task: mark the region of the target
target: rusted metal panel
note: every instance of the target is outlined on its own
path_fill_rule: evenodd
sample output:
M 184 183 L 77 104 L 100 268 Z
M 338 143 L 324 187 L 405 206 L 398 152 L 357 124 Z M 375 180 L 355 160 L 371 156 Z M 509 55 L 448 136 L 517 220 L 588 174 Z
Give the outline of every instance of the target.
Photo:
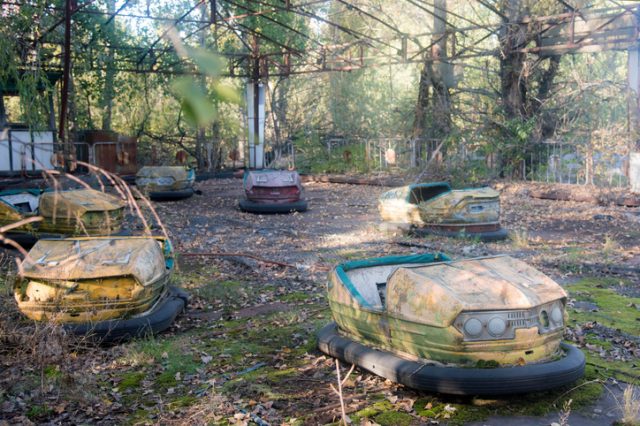
M 103 169 L 112 173 L 116 173 L 118 164 L 117 159 L 117 145 L 114 141 L 113 143 L 98 143 L 93 145 L 94 151 L 94 157 L 95 165 Z
M 137 170 L 137 139 L 129 136 L 119 135 L 115 132 L 102 130 L 89 130 L 80 133 L 80 140 L 88 144 L 88 152 L 85 156 L 89 162 L 109 172 L 121 175 L 128 175 L 135 174 Z

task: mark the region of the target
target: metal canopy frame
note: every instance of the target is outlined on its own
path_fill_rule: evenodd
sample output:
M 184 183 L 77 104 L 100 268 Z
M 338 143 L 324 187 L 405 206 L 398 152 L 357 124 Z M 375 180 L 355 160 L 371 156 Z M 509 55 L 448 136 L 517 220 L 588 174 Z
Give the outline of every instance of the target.
M 174 62 L 165 60 L 176 48 L 170 45 L 158 47 L 172 29 L 184 25 L 195 26 L 181 38 L 185 41 L 203 32 L 224 30 L 224 34 L 233 34 L 243 46 L 238 52 L 219 52 L 218 46 L 212 46 L 213 50 L 231 59 L 229 72 L 222 76 L 247 78 L 255 85 L 271 76 L 358 70 L 362 68 L 424 62 L 430 49 L 450 37 L 453 41 L 454 51 L 441 61 L 450 64 L 468 58 L 514 53 L 536 54 L 542 57 L 574 52 L 638 48 L 640 12 L 640 2 L 622 4 L 616 0 L 606 0 L 613 6 L 598 9 L 591 7 L 579 9 L 566 0 L 555 0 L 564 12 L 549 16 L 530 16 L 519 22 L 512 22 L 497 8 L 495 0 L 468 0 L 472 9 L 479 4 L 497 21 L 486 24 L 446 9 L 446 15 L 469 25 L 463 27 L 457 26 L 442 16 L 445 10 L 433 0 L 398 0 L 410 7 L 442 21 L 444 32 L 403 33 L 395 23 L 383 19 L 356 0 L 301 0 L 295 4 L 288 0 L 245 0 L 244 5 L 237 0 L 196 0 L 175 18 L 128 12 L 132 2 L 126 0 L 113 12 L 103 11 L 95 7 L 96 0 L 85 0 L 80 5 L 74 0 L 63 0 L 63 7 L 44 5 L 44 11 L 54 16 L 54 23 L 39 34 L 37 39 L 28 41 L 33 49 L 39 46 L 62 46 L 61 52 L 45 58 L 45 71 L 62 71 L 62 77 L 59 139 L 64 142 L 72 43 L 72 18 L 84 15 L 105 16 L 106 20 L 99 26 L 99 32 L 119 17 L 167 23 L 167 27 L 154 40 L 143 46 L 102 44 L 94 47 L 112 50 L 115 64 L 111 70 L 117 72 L 176 75 L 181 74 L 200 75 L 182 54 Z M 363 22 L 382 26 L 391 31 L 391 36 L 381 37 L 343 25 L 309 8 L 327 4 L 332 1 L 359 15 Z M 526 40 L 520 45 L 513 47 L 513 52 L 501 52 L 481 46 L 487 39 L 498 35 L 508 25 L 535 25 L 539 28 L 537 40 Z M 328 26 L 349 39 L 346 43 L 332 45 L 275 18 L 276 13 L 287 13 Z M 305 48 L 295 47 L 254 29 L 243 21 L 255 17 L 262 18 L 282 31 L 305 40 Z M 34 6 L 30 0 L 7 0 L 0 7 Z M 462 37 L 455 37 L 473 31 L 483 32 L 467 45 L 458 42 Z M 208 8 L 209 19 L 195 18 L 191 14 L 202 7 Z M 588 19 L 599 23 L 593 28 L 589 27 Z M 62 41 L 59 37 L 59 26 L 64 26 Z M 262 51 L 264 44 L 275 50 Z M 26 63 L 25 69 L 38 66 Z M 231 9 L 235 9 L 236 15 L 231 15 Z M 94 48 L 91 42 L 86 48 Z M 96 66 L 94 70 L 106 70 Z
M 113 14 L 94 8 L 96 0 L 86 0 L 75 7 L 71 1 L 70 18 L 82 14 L 106 16 L 103 28 L 116 18 L 139 19 L 165 23 L 175 27 L 185 24 L 197 25 L 184 38 L 189 39 L 204 31 L 210 31 L 212 26 L 217 30 L 222 29 L 237 36 L 245 51 L 219 53 L 234 60 L 228 76 L 250 78 L 254 75 L 251 69 L 254 57 L 260 57 L 266 73 L 276 76 L 295 74 L 353 70 L 371 66 L 380 66 L 424 61 L 421 56 L 444 37 L 461 32 L 486 31 L 485 35 L 468 45 L 459 46 L 456 53 L 448 56 L 448 61 L 480 56 L 496 56 L 498 52 L 490 49 L 476 48 L 489 37 L 496 35 L 503 26 L 510 24 L 497 8 L 493 0 L 480 0 L 475 2 L 499 18 L 497 23 L 485 24 L 447 10 L 448 15 L 469 25 L 465 27 L 456 26 L 436 13 L 437 5 L 426 0 L 400 0 L 408 6 L 443 20 L 447 29 L 445 34 L 426 32 L 418 34 L 404 34 L 394 23 L 380 18 L 374 10 L 368 10 L 356 0 L 332 0 L 358 14 L 364 22 L 379 24 L 392 31 L 392 38 L 382 38 L 347 27 L 309 9 L 314 6 L 328 4 L 331 0 L 302 0 L 295 4 L 288 0 L 277 0 L 272 3 L 265 0 L 250 0 L 242 4 L 234 0 L 197 0 L 185 11 L 175 18 L 127 13 L 132 2 L 125 0 Z M 174 50 L 172 46 L 158 47 L 167 33 L 168 28 L 147 45 L 98 45 L 94 47 L 113 49 L 116 53 L 116 72 L 172 74 L 198 74 L 193 68 L 182 60 L 162 64 L 161 58 Z M 612 6 L 606 9 L 576 8 L 564 0 L 555 0 L 568 12 L 544 17 L 531 17 L 520 24 L 535 22 L 543 26 L 542 34 L 553 31 L 562 25 L 572 25 L 586 12 L 607 14 L 611 19 L 592 32 L 601 31 L 626 16 L 638 17 L 638 4 L 622 4 L 615 0 L 607 0 Z M 349 47 L 329 45 L 316 38 L 274 18 L 273 14 L 287 12 L 332 27 L 338 32 L 352 38 L 353 44 Z M 303 38 L 308 43 L 304 50 L 294 47 L 254 30 L 242 21 L 254 17 L 261 17 L 288 34 Z M 557 47 L 552 44 L 544 46 L 519 46 L 519 52 L 549 55 L 585 50 L 589 46 L 598 46 L 602 40 L 595 40 L 588 35 Z M 32 41 L 33 45 L 64 45 L 57 30 L 67 22 L 66 7 L 47 6 L 44 10 L 58 18 L 52 26 L 42 31 L 37 40 Z M 252 51 L 252 40 L 255 36 L 260 40 L 257 46 L 270 45 L 277 47 L 277 51 Z M 59 71 L 65 64 L 55 64 L 56 59 L 61 62 L 64 53 L 51 56 L 48 69 Z M 630 44 L 637 43 L 637 36 L 603 48 L 628 48 Z M 209 7 L 209 19 L 196 19 L 191 15 L 201 7 Z M 20 7 L 29 5 L 29 0 L 9 0 L 2 4 Z M 228 9 L 225 4 L 243 12 L 227 16 Z M 364 57 L 365 50 L 373 55 Z

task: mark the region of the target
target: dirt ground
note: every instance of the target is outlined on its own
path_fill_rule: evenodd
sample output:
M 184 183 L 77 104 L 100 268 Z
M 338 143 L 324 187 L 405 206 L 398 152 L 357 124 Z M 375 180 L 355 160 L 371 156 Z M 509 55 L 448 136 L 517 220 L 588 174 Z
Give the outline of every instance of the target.
M 589 362 L 585 379 L 572 387 L 528 396 L 489 400 L 417 393 L 356 369 L 345 383 L 346 410 L 355 424 L 407 425 L 422 424 L 547 425 L 567 417 L 570 424 L 609 424 L 624 417 L 623 391 L 629 383 L 637 383 L 640 351 L 639 209 L 529 198 L 524 184 L 496 184 L 502 191 L 503 226 L 512 233 L 509 241 L 485 244 L 470 239 L 416 238 L 381 231 L 376 205 L 377 197 L 388 188 L 359 185 L 306 183 L 309 211 L 288 215 L 256 215 L 240 212 L 236 206 L 243 193 L 240 179 L 216 179 L 197 183 L 203 194 L 179 202 L 153 203 L 173 241 L 180 264 L 173 280 L 193 295 L 189 309 L 168 332 L 156 337 L 103 348 L 65 335 L 54 325 L 33 325 L 20 317 L 11 296 L 12 251 L 3 252 L 3 269 L 7 271 L 0 298 L 0 425 L 18 423 L 80 424 L 324 424 L 338 421 L 341 404 L 329 385 L 336 383 L 336 363 L 316 350 L 314 333 L 331 319 L 324 293 L 326 270 L 337 262 L 379 255 L 440 251 L 457 258 L 504 253 L 523 259 L 565 285 L 570 294 L 570 325 L 564 338 L 582 347 Z M 287 267 L 242 256 L 244 253 L 291 266 Z M 344 376 L 349 366 L 340 366 Z

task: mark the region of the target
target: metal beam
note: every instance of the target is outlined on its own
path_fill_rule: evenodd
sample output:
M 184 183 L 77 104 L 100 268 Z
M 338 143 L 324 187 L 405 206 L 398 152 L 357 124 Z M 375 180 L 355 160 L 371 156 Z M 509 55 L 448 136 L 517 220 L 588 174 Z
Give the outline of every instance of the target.
M 175 20 L 172 26 L 168 26 L 156 40 L 150 45 L 149 49 L 142 55 L 138 61 L 139 64 L 141 64 L 146 56 L 148 55 L 151 49 L 165 37 L 172 27 L 174 27 L 178 24 L 184 19 L 192 12 L 204 2 L 204 0 L 198 0 L 197 3 L 177 18 Z

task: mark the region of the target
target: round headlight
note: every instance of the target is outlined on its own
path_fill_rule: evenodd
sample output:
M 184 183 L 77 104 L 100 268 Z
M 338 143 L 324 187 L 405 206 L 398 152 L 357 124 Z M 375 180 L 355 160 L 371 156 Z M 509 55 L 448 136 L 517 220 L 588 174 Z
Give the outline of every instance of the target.
M 465 322 L 464 326 L 464 330 L 467 335 L 474 337 L 479 336 L 482 332 L 482 325 L 481 321 L 475 318 L 470 318 Z
M 559 306 L 555 306 L 552 311 L 551 314 L 551 318 L 553 322 L 557 324 L 561 324 L 563 319 L 563 315 L 562 311 Z
M 171 185 L 174 183 L 174 179 L 171 177 L 161 177 L 157 179 L 157 184 L 160 185 Z
M 489 332 L 492 336 L 501 336 L 506 330 L 506 323 L 503 319 L 498 317 L 493 317 L 489 322 L 487 327 Z

